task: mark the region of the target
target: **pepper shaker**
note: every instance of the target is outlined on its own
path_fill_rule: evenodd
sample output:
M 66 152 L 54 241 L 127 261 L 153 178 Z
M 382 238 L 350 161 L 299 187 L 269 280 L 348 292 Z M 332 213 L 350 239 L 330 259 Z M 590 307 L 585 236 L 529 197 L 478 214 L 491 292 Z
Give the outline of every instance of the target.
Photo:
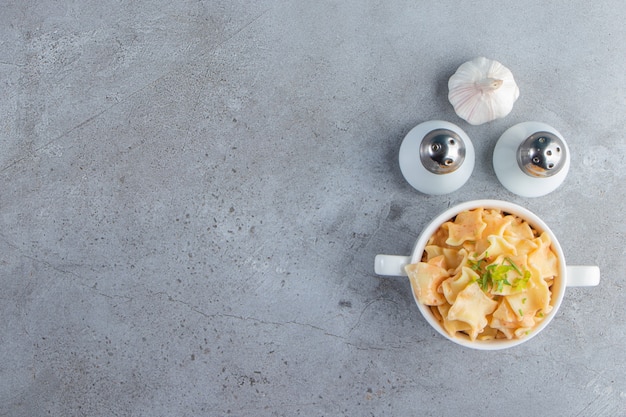
M 405 179 L 412 187 L 425 194 L 438 195 L 450 193 L 460 188 L 469 178 L 473 170 L 475 161 L 474 149 L 470 139 L 464 131 L 454 124 L 439 120 L 432 120 L 420 124 L 413 128 L 405 137 L 401 145 L 399 153 L 399 162 L 401 171 Z
M 544 123 L 538 122 L 524 122 L 510 128 L 502 134 L 494 149 L 493 158 L 493 164 L 495 172 L 500 182 L 510 191 L 523 197 L 539 197 L 550 193 L 562 184 L 569 170 L 570 162 L 570 154 L 566 143 L 561 134 L 554 128 Z

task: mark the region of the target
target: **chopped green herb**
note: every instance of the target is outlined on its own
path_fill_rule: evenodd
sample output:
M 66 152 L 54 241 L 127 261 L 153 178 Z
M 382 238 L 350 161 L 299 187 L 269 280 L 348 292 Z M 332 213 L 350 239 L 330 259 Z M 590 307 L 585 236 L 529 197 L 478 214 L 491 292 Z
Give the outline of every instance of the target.
M 481 280 L 480 285 L 483 290 L 486 291 L 488 290 L 488 278 L 489 278 L 487 274 L 483 274 L 481 277 Z
M 504 260 L 508 262 L 519 275 L 523 275 L 519 268 L 518 267 L 509 257 L 505 257 Z
M 528 298 L 523 298 L 522 300 L 522 304 L 526 304 L 525 303 L 527 299 Z
M 518 311 L 519 315 L 522 316 L 524 315 L 522 310 L 521 307 Z
M 489 273 L 492 283 L 495 287 L 498 292 L 502 291 L 505 284 L 510 286 L 511 285 L 507 278 L 507 274 L 512 268 L 503 264 L 501 265 L 491 265 L 487 267 L 487 272 Z
M 519 291 L 524 289 L 527 288 L 528 283 L 531 277 L 531 275 L 530 271 L 526 270 L 525 270 L 522 277 L 515 280 L 513 286 L 513 287 L 515 291 Z
M 470 260 L 468 261 L 471 269 L 477 272 L 479 272 L 482 268 L 482 264 L 484 260 L 478 260 L 476 261 Z
M 510 257 L 505 257 L 501 264 L 484 265 L 488 260 L 488 255 L 486 251 L 484 257 L 481 259 L 469 259 L 468 262 L 470 268 L 480 276 L 473 282 L 477 282 L 483 291 L 487 292 L 490 288 L 498 292 L 502 292 L 505 285 L 511 286 L 515 292 L 520 291 L 526 288 L 531 277 L 530 271 L 526 270 L 522 271 Z M 515 279 L 512 283 L 508 280 L 508 273 L 514 270 L 520 277 Z M 473 254 L 475 258 L 479 255 Z

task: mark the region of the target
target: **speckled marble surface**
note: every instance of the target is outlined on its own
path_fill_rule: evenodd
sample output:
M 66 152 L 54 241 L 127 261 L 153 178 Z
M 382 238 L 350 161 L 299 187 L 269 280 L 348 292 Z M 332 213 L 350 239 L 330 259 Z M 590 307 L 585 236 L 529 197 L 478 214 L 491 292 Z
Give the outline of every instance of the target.
M 499 2 L 331 1 L 315 2 L 245 1 L 3 1 L 0 14 L 0 416 L 225 416 L 506 415 L 603 416 L 626 415 L 626 321 L 624 285 L 626 73 L 626 7 L 622 1 Z M 569 288 L 557 316 L 544 332 L 523 345 L 501 352 L 481 352 L 459 347 L 436 334 L 420 316 L 405 278 L 379 278 L 372 270 L 376 253 L 408 254 L 422 226 L 451 204 L 479 198 L 515 201 L 537 213 L 555 230 L 570 264 L 599 265 L 602 276 L 598 288 Z M 562 187 L 546 197 L 527 199 L 511 194 L 498 183 L 490 161 L 495 142 L 508 127 L 528 119 L 549 123 L 563 134 L 572 152 L 572 168 Z M 434 118 L 456 123 L 470 135 L 476 149 L 476 167 L 467 185 L 450 195 L 428 197 L 413 190 L 402 178 L 396 156 L 403 137 L 414 125 Z M 474 127 L 457 117 L 447 100 L 447 80 L 461 63 L 478 55 L 497 59 L 512 70 L 522 93 L 509 117 Z

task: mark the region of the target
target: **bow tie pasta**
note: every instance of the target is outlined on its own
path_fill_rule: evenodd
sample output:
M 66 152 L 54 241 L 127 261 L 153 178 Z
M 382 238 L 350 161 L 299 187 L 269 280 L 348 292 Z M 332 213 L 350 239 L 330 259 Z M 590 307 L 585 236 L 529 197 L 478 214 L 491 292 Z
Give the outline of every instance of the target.
M 549 236 L 533 229 L 528 223 L 516 216 L 497 210 L 479 208 L 463 212 L 441 226 L 429 240 L 421 261 L 406 267 L 412 288 L 419 302 L 430 307 L 431 311 L 451 336 L 466 335 L 471 341 L 503 338 L 511 339 L 525 337 L 551 310 L 551 287 L 558 272 L 558 260 L 552 249 Z

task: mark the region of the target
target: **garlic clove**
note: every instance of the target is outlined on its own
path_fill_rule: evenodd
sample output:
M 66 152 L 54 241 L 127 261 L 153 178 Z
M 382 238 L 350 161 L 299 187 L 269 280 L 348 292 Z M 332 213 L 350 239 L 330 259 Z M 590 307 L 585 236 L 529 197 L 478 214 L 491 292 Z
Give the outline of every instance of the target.
M 499 118 L 503 118 L 511 112 L 513 105 L 519 96 L 519 89 L 510 70 L 497 61 L 492 60 L 482 57 L 463 63 L 450 78 L 448 82 L 449 91 L 448 98 L 458 116 L 462 118 L 472 125 L 479 125 Z

